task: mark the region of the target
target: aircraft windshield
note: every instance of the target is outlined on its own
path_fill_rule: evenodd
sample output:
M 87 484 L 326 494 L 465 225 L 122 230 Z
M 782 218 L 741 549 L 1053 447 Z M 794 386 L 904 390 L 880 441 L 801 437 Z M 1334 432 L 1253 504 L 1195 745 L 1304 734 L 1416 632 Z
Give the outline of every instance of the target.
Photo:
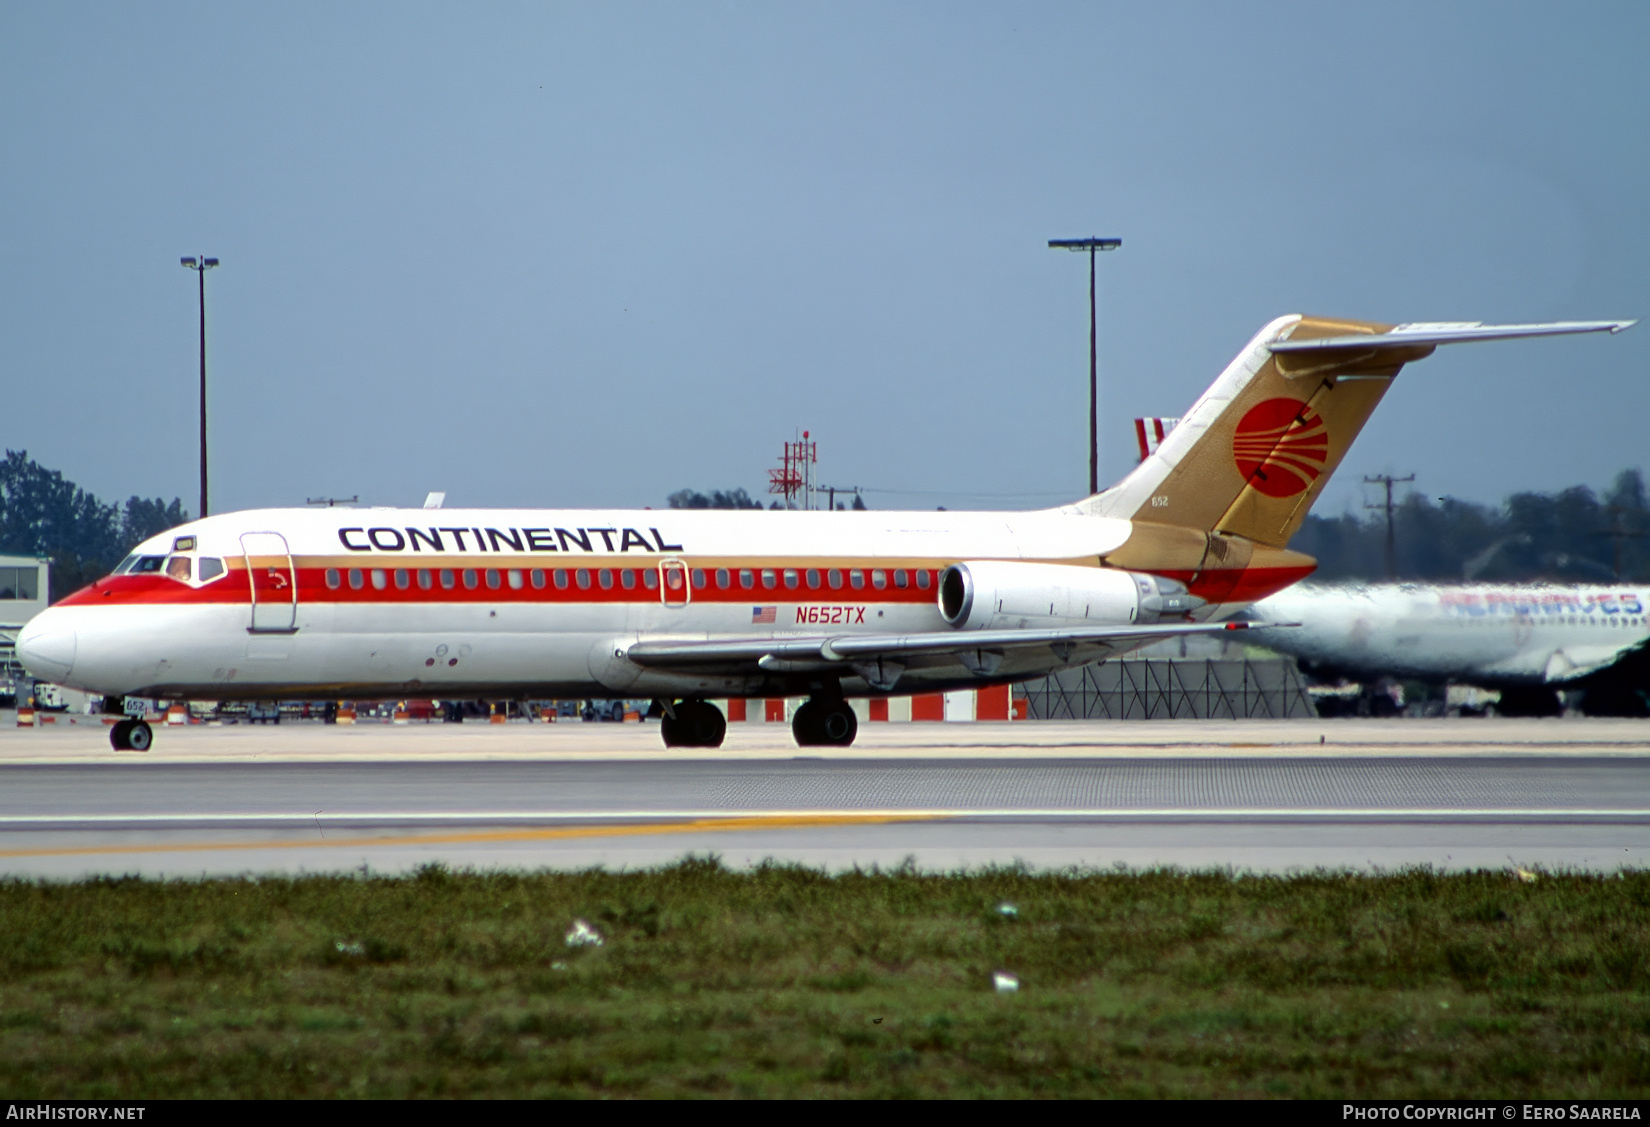
M 130 574 L 155 573 L 161 570 L 165 560 L 165 556 L 142 556 L 137 558 L 133 564 L 128 570 Z
M 117 576 L 125 573 L 133 564 L 138 559 L 137 555 L 133 554 L 128 556 L 118 564 L 112 572 L 111 575 Z

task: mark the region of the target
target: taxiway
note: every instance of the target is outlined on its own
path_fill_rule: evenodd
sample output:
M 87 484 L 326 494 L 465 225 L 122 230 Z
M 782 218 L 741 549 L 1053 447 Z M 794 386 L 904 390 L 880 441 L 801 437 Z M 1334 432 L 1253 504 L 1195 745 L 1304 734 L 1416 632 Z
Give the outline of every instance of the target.
M 1040 868 L 1179 867 L 1270 871 L 1403 867 L 1617 870 L 1650 862 L 1650 726 L 1634 721 L 1292 721 L 867 725 L 853 749 L 803 754 L 781 725 L 738 725 L 718 752 L 665 753 L 653 725 L 305 725 L 165 728 L 148 755 L 110 752 L 101 728 L 83 718 L 36 731 L 0 729 L 0 874 L 62 878 L 129 873 L 172 876 L 313 871 L 400 871 L 437 861 L 456 867 L 642 867 L 709 852 L 739 866 L 771 860 L 837 868 L 910 863 L 928 871 L 1020 863 Z

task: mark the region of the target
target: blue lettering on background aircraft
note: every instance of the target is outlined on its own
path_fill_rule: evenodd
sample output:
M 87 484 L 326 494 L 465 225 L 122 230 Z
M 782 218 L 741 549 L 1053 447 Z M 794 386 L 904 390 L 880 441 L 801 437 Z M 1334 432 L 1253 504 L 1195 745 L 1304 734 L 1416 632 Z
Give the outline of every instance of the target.
M 1467 592 L 1445 592 L 1440 600 L 1451 615 L 1475 617 L 1502 615 L 1529 617 L 1568 615 L 1637 615 L 1645 612 L 1644 602 L 1636 592 L 1581 594 L 1558 591 L 1512 592 L 1485 593 Z

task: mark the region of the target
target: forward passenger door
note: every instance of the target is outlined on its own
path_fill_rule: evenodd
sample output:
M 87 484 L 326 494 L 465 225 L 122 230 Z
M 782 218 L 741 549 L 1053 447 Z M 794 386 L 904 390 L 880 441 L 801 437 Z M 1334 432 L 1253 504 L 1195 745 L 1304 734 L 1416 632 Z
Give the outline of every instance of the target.
M 240 537 L 249 578 L 251 613 L 249 633 L 294 633 L 296 628 L 297 585 L 295 569 L 288 544 L 281 534 L 273 532 L 250 532 Z

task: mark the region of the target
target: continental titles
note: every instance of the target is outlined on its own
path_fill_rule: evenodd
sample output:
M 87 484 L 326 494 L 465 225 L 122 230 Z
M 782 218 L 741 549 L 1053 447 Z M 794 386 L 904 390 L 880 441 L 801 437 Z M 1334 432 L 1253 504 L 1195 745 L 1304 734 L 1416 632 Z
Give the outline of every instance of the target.
M 684 551 L 682 544 L 667 543 L 656 526 L 647 528 L 648 536 L 634 528 L 599 527 L 561 528 L 512 528 L 438 526 L 425 528 L 363 527 L 340 528 L 337 535 L 344 548 L 356 552 L 477 552 L 622 554 L 630 552 L 665 553 Z

